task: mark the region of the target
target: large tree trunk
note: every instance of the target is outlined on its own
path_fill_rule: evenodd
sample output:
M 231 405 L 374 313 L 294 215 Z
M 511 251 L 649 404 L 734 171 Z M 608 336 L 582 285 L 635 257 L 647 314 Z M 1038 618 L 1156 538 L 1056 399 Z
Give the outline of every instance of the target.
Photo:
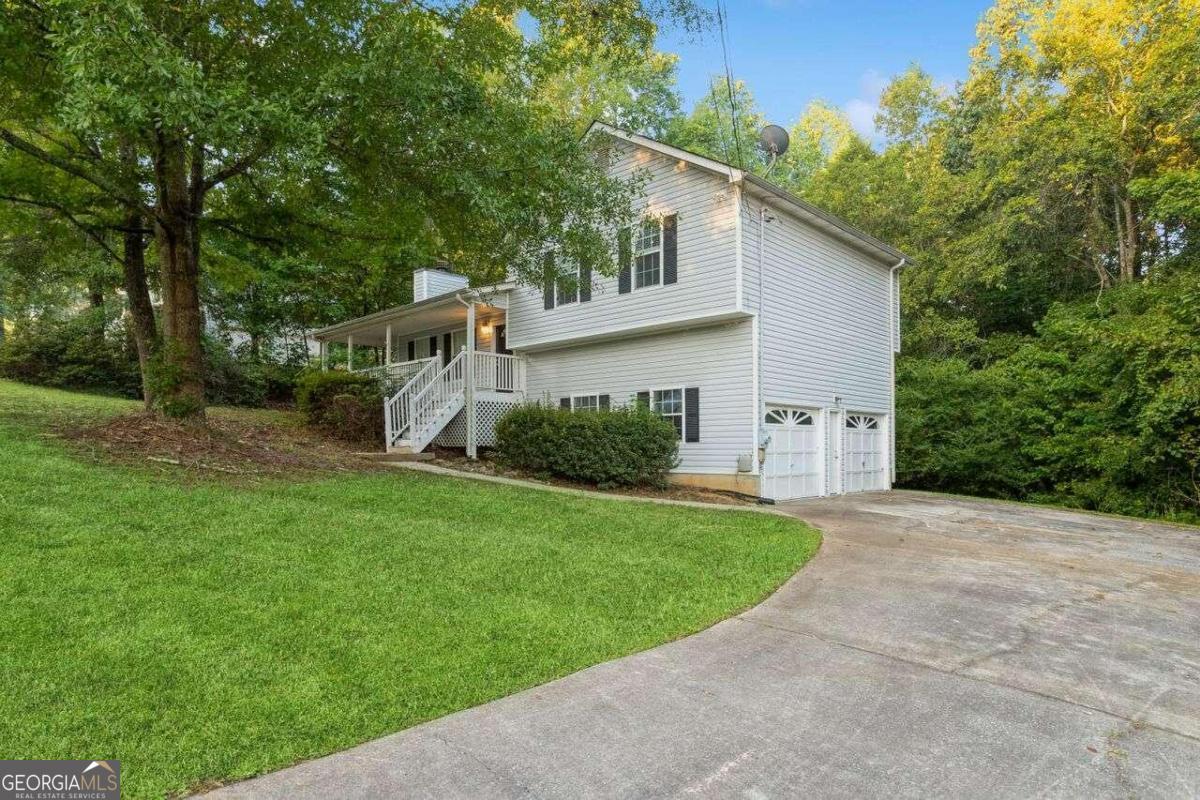
M 150 360 L 156 348 L 158 335 L 146 278 L 145 261 L 145 240 L 141 231 L 144 221 L 138 212 L 130 212 L 126 220 L 126 230 L 124 236 L 123 267 L 123 284 L 126 295 L 132 323 L 132 330 L 138 357 L 144 402 L 147 410 L 152 408 L 154 400 L 152 384 L 150 377 Z
M 159 405 L 169 416 L 203 418 L 205 409 L 202 337 L 202 318 L 200 310 L 198 220 L 201 209 L 193 207 L 197 193 L 189 183 L 190 174 L 185 143 L 182 138 L 160 135 L 155 162 L 157 198 L 155 233 L 163 295 L 161 367 L 164 371 Z

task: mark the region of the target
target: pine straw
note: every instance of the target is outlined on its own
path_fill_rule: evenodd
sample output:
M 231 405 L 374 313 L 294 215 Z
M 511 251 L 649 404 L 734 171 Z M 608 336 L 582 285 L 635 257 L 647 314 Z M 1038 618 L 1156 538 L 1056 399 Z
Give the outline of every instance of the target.
M 55 435 L 65 441 L 71 449 L 91 460 L 149 467 L 168 474 L 202 478 L 254 480 L 288 477 L 317 477 L 330 474 L 376 470 L 379 466 L 354 452 L 349 445 L 324 439 L 300 426 L 254 423 L 224 415 L 211 415 L 205 423 L 182 423 L 146 413 L 134 413 L 67 426 L 55 426 Z

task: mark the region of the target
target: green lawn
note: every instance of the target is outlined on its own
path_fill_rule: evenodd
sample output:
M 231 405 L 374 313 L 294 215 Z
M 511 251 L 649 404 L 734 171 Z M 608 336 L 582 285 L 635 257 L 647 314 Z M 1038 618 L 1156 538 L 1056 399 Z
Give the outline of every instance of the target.
M 211 782 L 244 777 L 340 749 L 701 629 L 763 598 L 814 554 L 818 533 L 786 518 L 576 497 L 396 471 L 252 486 L 180 482 L 149 472 L 82 462 L 39 433 L 44 415 L 115 414 L 135 406 L 119 401 L 0 383 L 0 755 L 5 758 L 120 758 L 127 797 L 161 797 Z

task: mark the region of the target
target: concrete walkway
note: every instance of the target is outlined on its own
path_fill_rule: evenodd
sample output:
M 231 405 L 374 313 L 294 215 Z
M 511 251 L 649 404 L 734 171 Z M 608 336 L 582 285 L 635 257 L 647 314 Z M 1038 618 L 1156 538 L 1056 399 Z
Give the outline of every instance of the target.
M 892 493 L 789 504 L 786 509 L 820 526 L 828 534 L 820 555 L 765 604 L 697 635 L 336 754 L 214 792 L 209 798 L 373 798 L 948 797 L 1195 797 L 1200 795 L 1200 531 L 1135 521 L 912 493 Z

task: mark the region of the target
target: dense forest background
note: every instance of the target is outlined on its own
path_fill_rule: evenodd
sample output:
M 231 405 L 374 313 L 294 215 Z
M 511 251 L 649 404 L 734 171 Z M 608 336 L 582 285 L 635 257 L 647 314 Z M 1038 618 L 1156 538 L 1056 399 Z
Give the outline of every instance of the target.
M 901 485 L 1191 520 L 1200 520 L 1200 245 L 1191 234 L 1200 220 L 1200 2 L 1193 0 L 1000 0 L 981 19 L 968 77 L 956 87 L 939 86 L 917 64 L 893 79 L 881 97 L 877 142 L 861 139 L 840 109 L 819 101 L 796 111 L 789 153 L 770 168 L 769 179 L 902 249 L 914 259 L 902 276 L 903 351 L 898 364 L 898 475 Z M 407 4 L 369 60 L 339 51 L 337 26 L 322 28 L 323 81 L 356 98 L 350 114 L 322 108 L 284 115 L 291 82 L 316 79 L 281 68 L 233 76 L 248 95 L 268 73 L 273 93 L 258 112 L 278 117 L 262 138 L 201 151 L 200 159 L 240 165 L 239 147 L 260 159 L 213 190 L 197 232 L 206 254 L 199 285 L 209 333 L 205 343 L 208 400 L 259 402 L 285 384 L 287 367 L 304 359 L 304 329 L 408 300 L 411 268 L 445 257 L 479 278 L 503 269 L 487 253 L 533 258 L 547 236 L 606 267 L 597 232 L 614 220 L 629 188 L 603 184 L 573 141 L 594 117 L 766 174 L 769 166 L 753 145 L 765 120 L 745 83 L 715 75 L 710 94 L 685 111 L 675 86 L 675 57 L 655 48 L 655 31 L 677 24 L 710 36 L 715 19 L 692 3 L 614 4 L 611 17 L 590 4 L 536 4 L 534 35 L 511 3 L 465 3 L 435 10 Z M 111 152 L 119 164 L 141 107 L 97 110 L 70 93 L 80 51 L 107 58 L 110 41 L 75 32 L 75 50 L 60 52 L 59 39 L 0 71 L 19 114 L 2 110 L 0 148 L 0 300 L 9 330 L 0 349 L 0 371 L 23 379 L 138 393 L 143 387 L 127 320 L 128 239 L 132 229 L 146 245 L 161 243 L 162 229 L 127 223 L 131 204 L 19 145 L 20 141 L 86 164 Z M 85 18 L 15 16 L 9 3 L 0 41 Z M 27 68 L 41 58 L 57 70 L 63 86 L 30 102 Z M 180 113 L 183 123 L 221 136 L 249 124 L 230 114 L 211 124 Z M 494 156 L 466 169 L 437 132 L 455 132 L 455 148 Z M 552 231 L 522 210 L 557 197 Z M 515 187 L 505 171 L 539 153 L 527 186 Z M 136 85 L 152 112 L 164 88 Z M 146 282 L 161 291 L 153 260 Z M 405 167 L 409 155 L 421 156 L 421 169 Z M 106 78 L 82 88 L 103 94 Z M 145 178 L 152 214 L 154 179 Z M 147 22 L 148 43 L 162 32 Z

